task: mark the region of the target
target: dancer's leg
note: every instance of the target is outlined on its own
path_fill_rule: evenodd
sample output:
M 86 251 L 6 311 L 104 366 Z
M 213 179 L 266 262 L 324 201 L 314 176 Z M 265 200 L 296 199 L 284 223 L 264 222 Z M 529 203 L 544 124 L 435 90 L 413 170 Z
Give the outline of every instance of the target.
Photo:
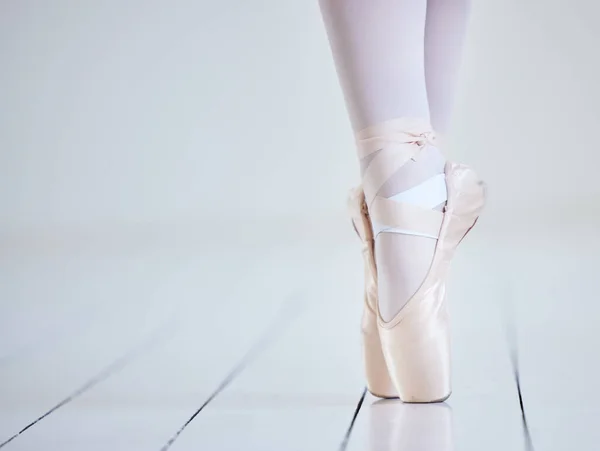
M 427 0 L 427 10 L 425 30 L 425 73 L 431 120 L 433 127 L 444 135 L 448 131 L 454 98 L 455 88 L 458 75 L 470 8 L 470 0 Z
M 319 0 L 332 49 L 336 66 L 354 130 L 362 138 L 369 138 L 369 131 L 363 129 L 393 119 L 407 117 L 430 121 L 424 69 L 424 40 L 426 13 L 426 0 Z M 379 306 L 384 321 L 391 319 L 419 287 L 429 269 L 436 243 L 434 239 L 407 234 L 383 232 L 378 234 L 375 244 L 375 252 L 378 270 Z M 392 198 L 410 192 L 411 202 L 430 208 L 439 208 L 444 205 L 446 198 L 443 170 L 445 161 L 440 152 L 430 145 L 422 151 L 417 160 L 407 162 L 385 183 L 379 192 L 381 196 Z M 361 164 L 364 171 L 377 152 L 362 159 Z M 437 200 L 432 206 L 432 198 Z
M 321 8 L 341 85 L 343 90 L 353 128 L 357 131 L 393 118 L 404 117 L 430 118 L 424 71 L 424 38 L 427 0 L 320 0 Z

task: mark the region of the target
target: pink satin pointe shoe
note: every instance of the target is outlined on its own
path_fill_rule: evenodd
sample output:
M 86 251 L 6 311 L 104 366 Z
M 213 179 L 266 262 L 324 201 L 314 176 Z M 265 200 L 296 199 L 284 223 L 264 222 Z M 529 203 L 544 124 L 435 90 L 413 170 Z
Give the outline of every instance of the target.
M 377 192 L 389 177 L 410 158 L 417 158 L 420 150 L 433 142 L 433 133 L 424 126 L 395 122 L 391 131 L 388 123 L 383 127 L 381 137 L 363 142 L 362 155 L 379 151 L 372 161 L 363 178 L 363 185 L 351 193 L 350 206 L 354 227 L 362 242 L 365 267 L 365 302 L 362 327 L 364 361 L 368 389 L 373 395 L 384 398 L 399 397 L 403 402 L 416 403 L 442 402 L 451 395 L 450 329 L 446 301 L 445 284 L 451 260 L 458 245 L 475 224 L 485 203 L 485 188 L 483 183 L 469 167 L 448 161 L 445 170 L 448 199 L 444 212 L 440 212 L 397 202 L 378 196 Z M 377 267 L 375 261 L 372 221 L 390 228 L 405 230 L 437 240 L 434 256 L 429 270 L 421 286 L 391 321 L 383 321 L 379 312 L 377 288 Z M 381 150 L 383 141 L 387 145 L 386 150 Z

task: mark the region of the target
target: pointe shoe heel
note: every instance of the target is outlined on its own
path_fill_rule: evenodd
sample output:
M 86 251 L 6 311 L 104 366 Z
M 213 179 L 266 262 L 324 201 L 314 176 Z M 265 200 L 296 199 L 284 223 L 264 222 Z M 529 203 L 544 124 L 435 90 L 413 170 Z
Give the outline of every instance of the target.
M 366 207 L 362 186 L 351 191 L 348 202 L 349 210 L 354 228 L 362 244 L 362 252 L 364 264 L 364 274 L 365 286 L 363 312 L 361 326 L 363 357 L 364 367 L 368 391 L 374 396 L 382 398 L 398 398 L 397 392 L 390 378 L 383 354 L 378 328 L 376 311 L 377 305 L 377 289 L 373 250 L 374 245 L 371 226 Z

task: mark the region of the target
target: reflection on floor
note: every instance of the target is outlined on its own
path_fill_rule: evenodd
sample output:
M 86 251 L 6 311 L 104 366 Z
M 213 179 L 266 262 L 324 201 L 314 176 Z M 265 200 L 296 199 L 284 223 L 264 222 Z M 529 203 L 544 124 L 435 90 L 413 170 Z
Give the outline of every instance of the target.
M 549 250 L 543 237 L 523 242 L 476 234 L 457 255 L 449 291 L 452 306 L 454 345 L 454 392 L 446 403 L 435 405 L 406 405 L 394 400 L 377 400 L 368 393 L 357 411 L 363 388 L 359 335 L 361 267 L 351 235 L 326 244 L 313 240 L 267 246 L 257 243 L 228 248 L 164 247 L 128 252 L 70 252 L 6 254 L 1 259 L 0 364 L 0 442 L 5 450 L 159 450 L 163 449 L 256 450 L 367 450 L 371 451 L 528 450 L 594 449 L 599 440 L 597 391 L 589 389 L 600 377 L 595 348 L 598 302 L 591 302 L 596 289 L 597 245 L 564 239 Z M 523 421 L 513 364 L 520 370 L 520 383 L 531 439 Z M 515 326 L 514 338 L 507 336 L 507 323 Z M 511 360 L 511 346 L 518 351 L 518 362 Z
M 369 449 L 391 450 L 396 449 L 417 449 L 447 451 L 454 450 L 452 423 L 452 409 L 446 404 L 420 405 L 405 405 L 398 401 L 378 401 L 372 404 L 368 410 L 369 432 Z

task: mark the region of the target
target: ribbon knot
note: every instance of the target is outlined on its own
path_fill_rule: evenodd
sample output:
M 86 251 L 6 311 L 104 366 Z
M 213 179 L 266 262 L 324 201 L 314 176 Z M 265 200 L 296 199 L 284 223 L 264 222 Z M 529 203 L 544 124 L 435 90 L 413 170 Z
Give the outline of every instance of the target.
M 415 140 L 416 141 L 412 142 L 418 146 L 418 150 L 414 152 L 414 153 L 411 157 L 411 161 L 416 161 L 417 157 L 422 149 L 427 145 L 435 145 L 435 134 L 432 130 L 428 132 L 424 132 L 417 135 Z
M 416 138 L 415 143 L 421 147 L 425 146 L 427 144 L 434 145 L 435 139 L 435 133 L 432 131 L 427 131 L 429 132 L 424 132 L 417 135 L 417 140 Z
M 423 120 L 406 118 L 400 118 L 369 127 L 357 133 L 356 136 L 358 155 L 361 160 L 370 156 L 370 160 L 363 174 L 363 188 L 367 207 L 371 205 L 382 185 L 403 165 L 409 161 L 417 161 L 419 154 L 428 145 L 434 145 L 435 135 L 430 125 Z

